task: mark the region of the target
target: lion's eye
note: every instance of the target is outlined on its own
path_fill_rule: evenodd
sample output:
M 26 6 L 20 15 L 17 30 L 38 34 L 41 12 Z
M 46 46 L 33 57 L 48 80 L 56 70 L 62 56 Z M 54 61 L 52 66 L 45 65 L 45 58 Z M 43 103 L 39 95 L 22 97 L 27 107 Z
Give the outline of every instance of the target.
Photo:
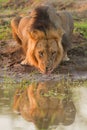
M 43 51 L 39 51 L 39 56 L 42 57 L 43 57 L 44 52 Z
M 53 56 L 57 53 L 56 52 L 57 51 L 52 52 L 52 56 Z

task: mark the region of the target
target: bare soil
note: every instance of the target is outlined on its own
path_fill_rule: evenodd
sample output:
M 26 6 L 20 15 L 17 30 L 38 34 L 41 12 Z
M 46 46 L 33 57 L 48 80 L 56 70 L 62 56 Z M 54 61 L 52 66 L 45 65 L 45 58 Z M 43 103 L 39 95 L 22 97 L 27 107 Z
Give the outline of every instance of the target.
M 86 39 L 79 33 L 73 35 L 72 48 L 68 51 L 68 55 L 70 59 L 70 61 L 66 62 L 62 62 L 53 72 L 51 75 L 44 75 L 40 74 L 38 70 L 35 68 L 31 66 L 24 66 L 20 65 L 20 63 L 22 59 L 22 50 L 20 46 L 18 46 L 16 42 L 12 39 L 1 40 L 0 43 L 0 81 L 2 82 L 5 75 L 7 75 L 17 80 L 24 79 L 34 80 L 35 79 L 42 79 L 40 80 L 47 79 L 57 79 L 64 75 L 65 76 L 67 76 L 67 74 L 72 77 L 75 78 L 83 78 L 87 79 L 87 39 Z M 82 10 L 82 7 L 80 7 L 80 1 L 78 0 L 78 3 L 74 5 L 75 4 L 68 5 L 68 7 L 66 8 L 77 9 L 79 5 L 79 8 L 75 13 L 78 19 L 80 15 L 80 18 L 86 18 L 83 16 L 87 15 L 87 8 L 86 6 L 87 4 L 83 2 L 85 9 L 85 11 Z M 79 11 L 81 11 L 81 12 L 79 15 Z M 85 2 L 87 2 L 86 0 Z

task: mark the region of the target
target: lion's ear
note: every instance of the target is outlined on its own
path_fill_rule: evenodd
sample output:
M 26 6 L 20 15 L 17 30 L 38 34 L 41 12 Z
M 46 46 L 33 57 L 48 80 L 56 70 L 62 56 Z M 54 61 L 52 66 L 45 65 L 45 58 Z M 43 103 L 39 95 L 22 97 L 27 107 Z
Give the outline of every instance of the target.
M 29 33 L 30 38 L 35 39 L 33 40 L 38 40 L 44 37 L 44 33 L 42 31 L 36 30 L 31 30 L 33 31 L 28 31 Z

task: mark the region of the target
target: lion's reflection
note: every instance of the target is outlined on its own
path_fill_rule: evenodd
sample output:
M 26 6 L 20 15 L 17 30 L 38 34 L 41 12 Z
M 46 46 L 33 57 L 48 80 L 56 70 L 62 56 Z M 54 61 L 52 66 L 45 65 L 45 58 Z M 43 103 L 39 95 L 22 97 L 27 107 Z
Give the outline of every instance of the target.
M 50 126 L 55 126 L 61 123 L 61 124 L 65 125 L 69 125 L 73 123 L 75 118 L 76 110 L 73 103 L 72 98 L 72 94 L 70 90 L 70 89 L 65 86 L 62 86 L 60 87 L 57 82 L 50 81 L 46 81 L 46 82 L 33 83 L 28 87 L 25 89 L 18 89 L 15 94 L 14 97 L 14 102 L 13 106 L 14 110 L 18 111 L 27 121 L 32 121 L 36 125 L 38 129 L 46 129 Z

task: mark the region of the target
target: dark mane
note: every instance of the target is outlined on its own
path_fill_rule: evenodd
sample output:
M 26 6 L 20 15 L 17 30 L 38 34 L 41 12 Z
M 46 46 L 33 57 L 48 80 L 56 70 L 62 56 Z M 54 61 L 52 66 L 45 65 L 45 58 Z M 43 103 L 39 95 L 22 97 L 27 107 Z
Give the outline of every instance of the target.
M 32 30 L 36 29 L 41 31 L 46 32 L 47 29 L 49 29 L 52 23 L 51 23 L 48 12 L 47 13 L 48 7 L 44 6 L 46 7 L 42 6 L 40 7 L 35 8 L 31 14 L 31 17 L 30 22 L 31 20 L 30 25 L 30 30 Z

